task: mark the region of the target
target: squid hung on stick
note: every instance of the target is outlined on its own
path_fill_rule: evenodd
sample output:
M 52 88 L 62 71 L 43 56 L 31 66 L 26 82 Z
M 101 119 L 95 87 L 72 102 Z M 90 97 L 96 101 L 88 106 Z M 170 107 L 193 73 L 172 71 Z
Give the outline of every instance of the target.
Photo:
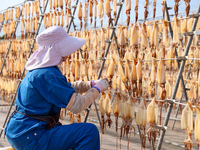
M 133 50 L 135 54 L 135 56 L 134 56 L 137 60 L 138 56 L 138 43 L 139 45 L 138 38 L 138 27 L 136 23 L 134 23 L 134 25 L 131 31 L 130 43 L 130 47 L 134 49 Z
M 71 15 L 71 0 L 68 0 L 67 6 L 68 5 L 69 14 Z
M 52 5 L 54 10 L 55 12 L 56 4 L 56 0 L 53 0 L 53 1 Z
M 131 4 L 131 0 L 127 0 L 125 1 L 126 5 L 126 9 L 127 21 L 126 19 L 127 23 L 127 25 L 128 27 L 130 22 L 130 18 Z M 136 0 L 136 1 L 137 1 L 138 0 Z M 135 1 L 135 3 L 136 3 L 136 2 Z
M 120 114 L 119 110 L 119 106 L 120 102 L 119 101 L 121 100 L 121 96 L 120 98 L 119 93 L 116 93 L 118 94 L 114 97 L 113 104 L 113 113 L 115 117 L 116 129 L 117 134 L 116 141 L 116 150 L 118 147 L 118 122 L 119 112 Z
M 89 3 L 89 12 L 90 20 L 90 24 L 92 24 L 93 10 L 93 0 L 90 0 Z
M 114 20 L 116 20 L 117 12 L 117 0 L 113 0 L 113 10 L 114 16 Z
M 157 128 L 156 125 L 157 127 L 158 117 L 158 105 L 156 103 L 156 98 L 154 97 L 150 103 L 147 108 L 147 122 L 149 123 L 150 127 L 147 131 L 148 138 L 150 145 L 150 146 L 153 150 L 155 149 L 154 146 L 156 139 L 156 135 L 158 132 Z
M 185 149 L 187 149 L 191 150 L 193 146 L 193 142 L 191 138 L 192 133 L 193 129 L 193 113 L 191 105 L 192 107 L 192 105 L 190 101 L 187 101 L 187 103 L 186 107 L 182 110 L 181 123 L 181 128 L 184 130 L 186 130 L 186 139 L 184 141 Z
M 105 1 L 101 0 L 100 0 L 98 6 L 98 15 L 100 19 L 101 23 L 101 28 L 103 25 L 103 19 L 104 11 L 103 2 Z
M 80 2 L 79 1 L 78 10 L 77 14 L 80 21 L 80 31 L 82 28 L 82 3 Z
M 135 22 L 137 22 L 138 18 L 138 4 L 139 0 L 135 0 Z
M 21 29 L 21 37 L 23 40 L 24 36 L 24 19 L 22 17 L 21 21 L 21 25 L 20 23 Z
M 3 23 L 4 15 L 6 14 L 2 13 L 0 15 L 0 21 L 1 25 Z M 16 18 L 18 18 L 17 16 Z
M 152 60 L 151 76 L 150 77 L 151 82 L 150 80 L 150 88 L 151 86 L 150 93 L 151 97 L 154 97 L 155 95 L 155 89 L 156 75 L 156 68 L 155 67 L 156 63 L 154 57 Z
M 142 95 L 142 63 L 139 59 L 138 62 L 136 66 L 137 72 L 137 84 L 138 82 L 137 87 L 137 96 L 141 97 Z
M 108 68 L 107 75 L 108 80 L 111 81 L 114 75 L 115 67 L 115 61 L 113 57 L 110 58 L 112 59 L 110 64 Z
M 49 0 L 50 10 L 51 12 L 52 10 L 52 0 Z
M 163 20 L 163 36 L 162 45 L 165 46 L 167 45 L 168 39 L 168 25 L 167 21 L 163 19 L 162 22 Z
M 96 28 L 96 24 L 97 12 L 97 8 L 98 2 L 99 1 L 95 0 L 94 5 L 95 5 L 94 10 L 94 28 Z
M 105 29 L 103 28 L 101 28 L 101 49 L 104 50 L 105 50 L 106 43 L 105 42 Z
M 197 142 L 197 144 L 198 148 L 200 144 L 200 106 L 196 106 L 195 108 L 196 108 L 197 115 L 196 116 L 195 123 L 195 127 L 194 132 L 195 138 Z
M 129 66 L 130 66 L 130 62 L 127 58 L 125 61 L 125 80 L 128 84 L 127 87 L 128 85 L 128 90 L 131 90 L 130 86 L 131 80 L 131 74 Z
M 173 42 L 174 44 L 178 44 L 179 42 L 179 28 L 180 30 L 179 22 L 178 18 L 175 17 L 173 31 Z
M 56 11 L 58 11 L 58 6 L 59 0 L 56 0 L 55 3 Z
M 104 103 L 106 96 L 107 95 L 103 92 L 101 92 L 101 97 L 99 101 L 99 108 L 101 115 L 101 122 L 102 120 L 101 127 L 101 133 L 105 134 L 104 133 L 104 131 L 105 123 L 104 116 L 106 112 L 104 111 L 106 111 L 104 107 L 104 105 L 105 101 Z
M 162 8 L 163 16 L 163 20 L 165 17 L 165 6 L 166 0 L 163 0 L 161 4 L 163 6 Z
M 28 15 L 30 18 L 31 12 L 31 3 L 28 3 Z M 45 2 L 45 1 L 46 0 L 42 1 Z M 44 7 L 43 8 L 44 10 Z
M 192 0 L 184 0 L 185 2 L 185 6 L 186 4 L 185 9 L 186 13 L 186 17 L 188 17 L 190 9 L 190 1 Z
M 129 98 L 129 99 L 121 103 L 122 107 L 121 105 L 122 109 L 121 107 L 121 116 L 123 120 L 123 122 L 121 127 L 120 142 L 122 138 L 122 136 L 126 135 L 126 136 L 128 140 L 128 145 L 129 147 L 129 142 L 131 134 L 130 132 L 132 131 L 130 130 L 134 129 L 135 132 L 135 129 L 133 125 L 132 126 L 132 122 L 135 117 L 135 104 L 132 103 L 131 98 Z M 130 133 L 130 136 L 128 138 L 128 134 Z
M 144 22 L 142 25 L 142 39 L 141 43 L 143 48 L 144 48 L 145 51 L 148 45 L 148 41 L 147 32 L 146 24 Z
M 93 62 L 90 58 L 89 63 L 88 75 L 90 80 L 92 80 L 93 66 Z
M 60 9 L 63 10 L 63 0 L 58 0 L 58 7 L 62 8 Z
M 140 134 L 141 138 L 141 148 L 145 149 L 146 142 L 146 138 L 145 134 L 146 135 L 145 131 L 147 120 L 147 113 L 146 102 L 147 101 L 143 100 L 141 101 L 140 102 L 140 106 L 139 104 L 138 110 L 136 116 L 136 125 L 139 126 L 140 130 L 140 131 L 144 131 L 144 132 Z
M 57 12 L 56 15 L 56 22 L 57 26 L 60 26 L 60 12 Z
M 109 18 L 108 21 L 108 26 L 110 26 L 111 20 L 111 13 L 110 0 L 106 0 L 105 2 L 104 9 L 105 13 L 108 17 Z
M 156 1 L 158 0 L 153 0 L 153 19 L 155 19 L 156 11 Z
M 158 66 L 157 73 L 158 84 L 162 89 L 161 95 L 159 97 L 160 100 L 164 100 L 166 97 L 166 92 L 165 88 L 166 80 L 165 73 L 166 75 L 165 70 L 164 61 L 161 57 L 161 59 Z M 162 118 L 162 112 L 163 102 L 161 102 L 159 103 L 160 107 L 160 124 L 161 126 Z
M 137 97 L 137 73 L 136 69 L 137 69 L 135 62 L 135 60 L 133 60 L 132 67 L 131 75 L 132 89 L 133 92 L 132 93 L 133 97 Z
M 65 7 L 67 10 L 68 1 L 69 0 L 65 0 Z
M 75 80 L 79 80 L 80 78 L 80 63 L 77 59 L 76 61 L 75 68 Z
M 175 0 L 174 10 L 176 18 L 178 15 L 178 9 L 180 0 Z
M 84 28 L 86 31 L 87 19 L 87 1 L 85 1 L 83 9 L 83 10 L 82 14 L 83 12 L 82 16 L 84 21 Z
M 112 121 L 110 117 L 111 113 L 111 97 L 110 93 L 107 92 L 106 95 L 106 97 L 104 101 L 105 102 L 104 106 L 105 104 L 104 109 L 106 110 L 106 114 L 107 118 L 105 122 L 106 124 L 107 122 L 109 129 L 111 127 L 112 123 Z
M 124 27 L 120 26 L 119 27 L 119 38 L 118 42 L 119 40 L 120 52 L 120 58 L 123 58 L 125 53 L 125 45 L 126 47 L 125 38 L 124 31 Z

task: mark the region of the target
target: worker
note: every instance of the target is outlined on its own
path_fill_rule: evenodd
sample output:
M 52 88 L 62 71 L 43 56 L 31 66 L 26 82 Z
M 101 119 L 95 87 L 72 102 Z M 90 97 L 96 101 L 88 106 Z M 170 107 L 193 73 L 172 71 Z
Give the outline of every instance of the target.
M 45 30 L 37 36 L 36 41 L 38 48 L 31 56 L 28 60 L 25 67 L 27 71 L 26 75 L 20 85 L 17 95 L 15 105 L 15 109 L 11 116 L 5 129 L 5 132 L 8 140 L 12 147 L 17 150 L 64 150 L 68 149 L 85 150 L 100 150 L 100 142 L 98 129 L 94 124 L 88 123 L 75 123 L 67 125 L 62 125 L 59 121 L 60 112 L 61 108 L 66 108 L 70 111 L 76 114 L 87 108 L 91 104 L 95 101 L 101 91 L 107 90 L 109 85 L 107 78 L 91 81 L 78 81 L 70 83 L 58 68 L 58 65 L 65 61 L 68 56 L 80 48 L 85 44 L 86 40 L 70 36 L 67 33 L 62 27 L 54 26 Z M 83 95 L 77 94 L 79 93 L 86 93 Z

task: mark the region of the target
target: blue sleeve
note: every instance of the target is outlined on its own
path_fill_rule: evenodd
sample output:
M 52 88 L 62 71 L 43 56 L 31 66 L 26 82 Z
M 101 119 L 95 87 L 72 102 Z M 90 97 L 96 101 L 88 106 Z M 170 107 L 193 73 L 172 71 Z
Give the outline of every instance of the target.
M 53 75 L 55 76 L 48 76 L 48 80 L 47 77 L 41 78 L 35 78 L 31 83 L 39 92 L 48 102 L 53 104 L 61 108 L 65 108 L 68 104 L 71 98 L 73 93 L 75 92 L 74 88 L 71 87 L 71 83 L 67 82 L 66 78 L 63 76 L 57 76 Z

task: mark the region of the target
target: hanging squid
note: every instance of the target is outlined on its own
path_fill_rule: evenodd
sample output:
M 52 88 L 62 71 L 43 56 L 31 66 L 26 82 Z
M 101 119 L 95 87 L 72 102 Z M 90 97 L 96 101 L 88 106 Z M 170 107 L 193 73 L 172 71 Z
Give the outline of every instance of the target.
M 146 102 L 147 101 L 143 100 L 141 101 L 140 102 L 140 106 L 139 104 L 138 110 L 136 116 L 136 124 L 139 126 L 140 130 L 140 131 L 144 131 L 144 132 L 140 134 L 141 138 L 141 148 L 145 149 L 146 140 L 146 136 L 144 135 L 146 135 L 145 131 L 147 120 L 147 113 Z
M 108 26 L 110 26 L 111 20 L 111 13 L 110 0 L 106 0 L 105 2 L 104 9 L 105 13 L 108 17 L 109 18 L 108 21 Z
M 160 100 L 164 100 L 166 97 L 166 92 L 165 88 L 166 80 L 165 74 L 166 74 L 165 70 L 164 61 L 161 57 L 161 59 L 158 66 L 157 72 L 157 76 L 158 84 L 162 89 L 161 95 L 159 97 Z M 160 124 L 161 126 L 162 118 L 162 112 L 163 102 L 161 102 L 159 103 L 160 107 Z
M 158 0 L 153 0 L 153 19 L 155 19 L 156 11 L 156 1 Z
M 191 138 L 192 133 L 193 129 L 193 113 L 192 109 L 193 110 L 191 106 L 192 106 L 190 101 L 188 101 L 186 106 L 183 110 L 182 112 L 181 123 L 181 128 L 184 130 L 186 130 L 186 139 L 184 141 L 185 149 L 187 149 L 191 150 L 193 146 L 193 142 Z
M 162 5 L 163 5 L 162 9 L 163 15 L 163 20 L 165 17 L 165 6 L 166 0 L 163 0 L 161 4 Z
M 125 1 L 126 3 L 126 9 L 127 21 L 126 19 L 127 23 L 127 25 L 128 27 L 130 22 L 130 18 L 131 4 L 131 0 L 127 0 Z
M 80 31 L 82 28 L 82 3 L 80 2 L 79 1 L 78 10 L 77 14 L 80 21 Z
M 156 139 L 156 135 L 158 132 L 157 128 L 156 125 L 157 127 L 158 117 L 158 105 L 156 103 L 156 98 L 154 97 L 149 105 L 148 104 L 147 111 L 147 122 L 149 123 L 150 127 L 147 131 L 148 138 L 150 145 L 150 147 L 154 150 L 154 146 Z
M 185 2 L 185 6 L 186 4 L 185 9 L 186 13 L 186 17 L 188 17 L 190 9 L 190 1 L 192 0 L 184 0 Z

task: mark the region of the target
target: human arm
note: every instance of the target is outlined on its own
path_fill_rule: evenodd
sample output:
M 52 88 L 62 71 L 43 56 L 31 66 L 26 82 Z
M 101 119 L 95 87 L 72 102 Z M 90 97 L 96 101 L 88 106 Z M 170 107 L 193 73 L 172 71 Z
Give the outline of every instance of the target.
M 91 81 L 74 81 L 76 82 L 71 82 L 71 86 L 75 89 L 75 93 L 83 93 L 88 91 L 91 87 Z
M 86 94 L 82 95 L 75 93 L 74 92 L 70 100 L 68 106 L 67 104 L 67 109 L 76 114 L 77 113 L 78 113 L 85 109 L 91 104 L 92 104 L 99 95 L 100 92 L 103 91 L 107 90 L 109 85 L 107 80 L 105 79 L 101 79 L 94 87 L 89 90 L 88 91 Z
M 82 95 L 81 95 L 77 93 L 73 93 L 73 94 L 67 106 L 67 109 L 76 114 L 87 108 L 90 104 L 92 104 L 99 95 L 99 91 L 97 89 L 93 88 L 92 88 L 88 90 L 86 94 Z

